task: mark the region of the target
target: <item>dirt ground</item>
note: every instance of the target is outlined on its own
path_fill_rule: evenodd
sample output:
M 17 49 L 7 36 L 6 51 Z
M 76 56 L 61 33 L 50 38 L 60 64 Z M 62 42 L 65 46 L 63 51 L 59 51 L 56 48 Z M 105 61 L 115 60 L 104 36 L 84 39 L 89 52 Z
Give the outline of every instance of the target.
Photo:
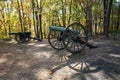
M 41 42 L 37 42 L 33 41 L 24 43 L 18 43 L 11 41 L 7 42 L 3 41 L 0 41 L 0 80 L 120 80 L 120 41 L 108 40 L 104 40 L 95 41 L 94 44 L 100 46 L 99 48 L 94 49 L 90 49 L 86 48 L 82 53 L 75 55 L 73 55 L 65 50 L 57 51 L 50 47 L 48 42 L 46 41 L 48 40 L 44 40 Z

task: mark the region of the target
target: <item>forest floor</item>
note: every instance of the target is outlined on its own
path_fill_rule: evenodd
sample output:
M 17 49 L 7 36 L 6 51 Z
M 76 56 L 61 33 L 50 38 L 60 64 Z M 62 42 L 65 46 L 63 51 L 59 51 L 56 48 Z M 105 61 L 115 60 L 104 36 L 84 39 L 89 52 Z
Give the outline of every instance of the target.
M 99 48 L 94 49 L 90 49 L 86 48 L 82 53 L 75 55 L 73 55 L 65 50 L 57 51 L 50 47 L 49 42 L 48 44 L 47 40 L 43 40 L 42 42 L 30 41 L 31 42 L 21 43 L 17 43 L 13 41 L 0 41 L 0 80 L 120 80 L 120 41 L 110 40 L 96 40 L 95 39 L 94 44 L 100 46 Z

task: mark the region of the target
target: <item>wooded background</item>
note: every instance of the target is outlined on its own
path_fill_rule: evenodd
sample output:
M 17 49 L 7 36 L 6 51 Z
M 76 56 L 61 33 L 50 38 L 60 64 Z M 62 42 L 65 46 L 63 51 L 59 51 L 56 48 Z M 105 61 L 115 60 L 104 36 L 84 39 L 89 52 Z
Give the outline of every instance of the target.
M 119 27 L 120 21 L 120 4 L 117 3 L 116 0 L 0 0 L 0 39 L 5 38 L 11 38 L 11 36 L 7 33 L 14 32 L 21 32 L 28 31 L 32 32 L 32 36 L 42 39 L 47 38 L 48 33 L 50 24 L 51 25 L 60 26 L 64 26 L 64 27 L 74 22 L 79 22 L 84 25 L 87 30 L 88 34 L 96 35 L 99 34 L 103 34 L 107 37 L 109 37 L 109 34 L 113 34 L 117 32 L 120 32 L 120 25 Z

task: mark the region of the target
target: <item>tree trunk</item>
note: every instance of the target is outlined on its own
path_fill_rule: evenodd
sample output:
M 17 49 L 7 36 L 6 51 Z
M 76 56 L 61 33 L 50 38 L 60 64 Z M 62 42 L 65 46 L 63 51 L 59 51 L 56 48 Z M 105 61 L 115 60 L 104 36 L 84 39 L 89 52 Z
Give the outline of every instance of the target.
M 9 14 L 8 15 L 8 22 L 7 20 L 8 26 L 8 32 L 10 33 L 11 32 L 10 19 L 10 11 L 8 1 L 7 4 L 7 9 Z M 9 39 L 11 37 L 9 34 Z
M 22 18 L 23 30 L 26 31 L 25 25 L 25 21 L 24 12 L 25 14 L 23 7 L 23 2 L 24 1 L 20 0 L 21 10 L 22 14 L 21 12 L 22 16 L 21 15 Z
M 118 13 L 117 24 L 117 30 L 119 30 L 120 20 L 120 5 L 119 3 Z
M 80 5 L 85 14 L 84 15 L 86 20 L 86 29 L 88 34 L 90 35 L 92 34 L 92 1 L 91 0 L 87 0 L 86 4 L 84 2 L 82 4 L 80 3 Z M 87 4 L 87 5 L 86 5 Z
M 59 16 L 57 11 L 56 14 L 59 26 L 61 26 L 61 25 L 60 21 Z
M 4 31 L 5 36 L 7 36 L 7 30 L 6 23 L 5 16 L 4 12 L 1 13 L 3 21 L 2 22 L 4 29 L 5 33 Z M 2 10 L 3 10 L 3 9 L 2 8 Z
M 71 21 L 71 17 L 72 9 L 72 0 L 70 1 L 69 10 L 69 14 L 68 23 L 69 25 Z
M 97 26 L 98 28 L 97 20 L 97 16 L 95 15 L 94 21 L 94 25 L 95 29 L 93 30 L 95 30 L 95 34 L 97 34 Z
M 40 22 L 40 33 L 41 41 L 43 39 L 43 35 L 42 32 L 43 34 L 42 29 L 42 0 L 40 0 L 40 12 L 39 16 Z
M 62 20 L 64 28 L 66 25 L 66 18 L 65 13 L 66 15 L 66 10 L 64 6 L 64 5 L 66 2 L 67 1 L 64 2 L 64 0 L 62 0 Z
M 87 15 L 86 18 L 86 22 L 87 30 L 88 34 L 92 34 L 92 1 L 90 0 L 88 0 L 87 4 L 86 15 Z
M 24 31 L 23 26 L 22 18 L 20 9 L 20 5 L 19 0 L 17 0 L 18 7 L 19 15 L 19 19 L 21 27 L 21 31 Z
M 109 37 L 109 29 L 110 17 L 111 9 L 113 0 L 110 0 L 110 2 L 107 0 L 103 0 L 104 6 L 104 35 L 107 37 Z
M 33 13 L 32 11 L 33 17 L 33 22 L 35 35 L 37 35 L 36 26 L 35 22 L 36 24 L 35 17 L 35 9 L 34 11 L 35 5 L 34 0 L 31 0 L 32 5 L 32 9 Z

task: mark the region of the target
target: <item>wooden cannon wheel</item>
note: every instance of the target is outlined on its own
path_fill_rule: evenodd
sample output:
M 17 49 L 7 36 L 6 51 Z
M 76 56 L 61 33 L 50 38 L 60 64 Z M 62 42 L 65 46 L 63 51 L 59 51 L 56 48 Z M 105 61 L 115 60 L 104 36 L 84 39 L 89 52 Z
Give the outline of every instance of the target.
M 48 35 L 48 41 L 52 48 L 57 49 L 55 50 L 60 50 L 64 49 L 63 39 L 62 35 L 63 37 L 63 32 L 61 31 L 50 29 Z
M 88 41 L 88 38 L 87 33 L 83 25 L 79 23 L 73 23 L 69 25 L 68 25 L 63 34 L 63 40 L 64 38 L 63 43 L 66 49 L 70 52 L 74 54 L 76 53 L 80 53 L 83 49 L 84 50 L 85 47 Z

